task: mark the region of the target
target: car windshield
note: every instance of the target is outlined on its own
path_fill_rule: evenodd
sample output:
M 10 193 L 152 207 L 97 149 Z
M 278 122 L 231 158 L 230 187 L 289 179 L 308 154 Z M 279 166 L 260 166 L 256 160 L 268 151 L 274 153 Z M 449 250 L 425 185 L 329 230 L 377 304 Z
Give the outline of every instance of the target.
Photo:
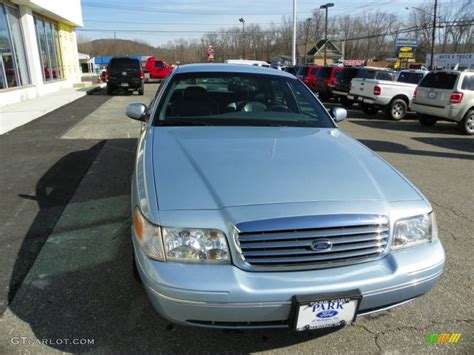
M 449 89 L 447 90 L 453 89 L 458 75 L 457 73 L 439 72 L 433 72 L 426 75 L 419 85 L 420 87 L 424 87 L 440 89 Z
M 423 73 L 409 72 L 401 72 L 399 76 L 397 81 L 400 82 L 408 83 L 413 84 L 418 84 L 422 79 L 424 75 Z
M 376 75 L 377 71 L 372 69 L 360 69 L 357 73 L 355 77 L 356 78 L 374 79 Z
M 300 81 L 295 78 L 276 75 L 241 73 L 193 73 L 191 74 L 176 74 L 167 85 L 155 117 L 154 124 L 158 126 L 201 125 L 263 126 L 284 126 L 334 128 L 334 124 L 323 107 L 307 87 Z

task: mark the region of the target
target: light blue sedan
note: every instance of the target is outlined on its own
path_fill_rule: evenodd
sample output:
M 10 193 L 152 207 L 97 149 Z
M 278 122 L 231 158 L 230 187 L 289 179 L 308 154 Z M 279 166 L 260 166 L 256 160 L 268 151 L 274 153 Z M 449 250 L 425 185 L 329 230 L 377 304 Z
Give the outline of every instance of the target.
M 304 84 L 288 73 L 260 67 L 225 64 L 203 64 L 178 66 L 160 87 L 151 105 L 131 104 L 127 109 L 128 117 L 145 122 L 138 146 L 132 184 L 132 235 L 136 273 L 142 281 L 151 302 L 163 317 L 180 324 L 208 327 L 233 328 L 286 327 L 297 331 L 342 326 L 355 321 L 356 317 L 398 306 L 424 294 L 434 286 L 443 272 L 445 254 L 438 236 L 435 214 L 428 200 L 395 169 L 373 152 L 339 130 L 336 123 L 346 118 L 346 110 L 335 108 L 328 112 Z

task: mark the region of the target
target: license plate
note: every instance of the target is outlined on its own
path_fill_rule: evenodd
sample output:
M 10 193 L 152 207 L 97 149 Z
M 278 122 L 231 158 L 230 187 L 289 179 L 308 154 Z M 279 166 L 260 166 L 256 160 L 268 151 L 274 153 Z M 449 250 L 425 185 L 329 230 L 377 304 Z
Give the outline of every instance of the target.
M 358 97 L 358 101 L 362 102 L 363 101 L 363 97 Z
M 355 319 L 361 297 L 352 295 L 354 296 L 346 296 L 330 298 L 317 298 L 313 301 L 307 301 L 307 296 L 302 303 L 296 296 L 295 306 L 296 308 L 295 312 L 294 329 L 298 331 L 336 327 L 347 325 L 352 323 Z
M 121 83 L 121 87 L 129 87 L 129 84 L 127 83 Z

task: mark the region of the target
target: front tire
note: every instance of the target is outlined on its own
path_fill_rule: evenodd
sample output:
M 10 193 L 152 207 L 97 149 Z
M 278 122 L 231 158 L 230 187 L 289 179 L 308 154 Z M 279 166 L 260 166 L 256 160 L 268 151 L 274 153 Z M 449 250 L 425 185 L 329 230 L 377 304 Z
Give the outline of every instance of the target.
M 394 100 L 389 104 L 389 105 L 387 109 L 386 114 L 389 118 L 393 120 L 398 121 L 404 118 L 406 115 L 408 108 L 408 106 L 405 100 L 399 98 Z
M 140 95 L 144 95 L 144 85 L 142 85 L 138 90 L 138 94 Z
M 362 110 L 365 114 L 373 116 L 373 115 L 377 114 L 378 111 L 379 110 L 372 105 L 364 104 L 362 106 Z
M 437 121 L 437 119 L 432 117 L 423 115 L 424 116 L 420 116 L 419 119 L 420 124 L 427 127 L 430 127 L 435 125 Z
M 107 95 L 113 95 L 113 89 L 111 85 L 107 84 L 106 91 L 107 91 Z
M 466 134 L 467 135 L 473 135 L 474 133 L 474 109 L 470 109 L 466 114 L 463 119 L 459 122 L 458 123 L 458 127 L 462 133 Z

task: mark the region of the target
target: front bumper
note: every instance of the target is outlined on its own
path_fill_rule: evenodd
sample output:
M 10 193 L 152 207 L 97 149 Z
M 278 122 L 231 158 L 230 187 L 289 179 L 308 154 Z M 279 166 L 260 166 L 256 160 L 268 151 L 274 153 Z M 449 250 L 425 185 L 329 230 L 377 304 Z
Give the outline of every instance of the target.
M 280 272 L 248 272 L 231 265 L 199 265 L 154 261 L 146 257 L 134 240 L 135 256 L 137 267 L 149 298 L 154 307 L 162 316 L 175 323 L 210 327 L 231 328 L 286 327 L 291 323 L 292 297 L 296 295 L 313 295 L 335 293 L 358 289 L 362 296 L 358 315 L 363 315 L 404 303 L 429 291 L 437 282 L 443 271 L 445 257 L 443 247 L 439 241 L 394 252 L 381 259 L 360 264 L 333 268 L 304 271 Z

